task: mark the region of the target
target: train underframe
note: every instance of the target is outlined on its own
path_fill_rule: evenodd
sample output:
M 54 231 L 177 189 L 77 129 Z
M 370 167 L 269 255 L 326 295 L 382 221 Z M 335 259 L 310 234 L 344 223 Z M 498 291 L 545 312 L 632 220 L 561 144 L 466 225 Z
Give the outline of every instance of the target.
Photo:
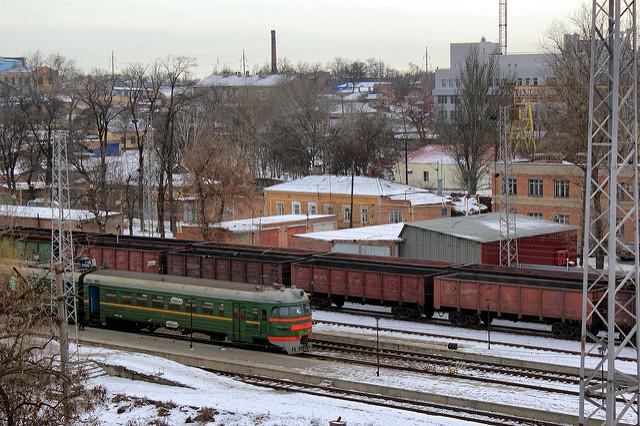
M 392 315 L 396 319 L 410 320 L 423 319 L 424 317 L 431 318 L 434 312 L 416 304 L 412 304 L 408 303 L 402 304 L 381 301 L 376 299 L 358 298 L 346 298 L 341 295 L 315 294 L 309 296 L 310 302 L 312 306 L 322 309 L 331 307 L 333 305 L 341 310 L 346 300 L 353 303 L 366 304 L 390 307 Z

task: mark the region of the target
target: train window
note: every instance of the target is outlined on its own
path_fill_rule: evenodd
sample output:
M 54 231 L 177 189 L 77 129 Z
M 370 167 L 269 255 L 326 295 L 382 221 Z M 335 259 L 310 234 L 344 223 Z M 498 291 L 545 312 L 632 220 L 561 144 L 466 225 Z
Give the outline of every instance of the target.
M 137 294 L 136 297 L 136 305 L 141 306 L 147 306 L 148 300 L 147 295 L 145 294 Z
M 201 309 L 201 312 L 204 314 L 209 315 L 213 315 L 213 303 L 209 302 L 203 302 Z
M 168 305 L 170 310 L 176 311 L 180 311 L 183 304 L 183 299 L 181 298 L 175 297 L 172 297 L 168 298 Z
M 152 297 L 152 306 L 155 308 L 164 308 L 164 297 L 162 296 L 157 296 L 157 295 Z
M 115 303 L 116 301 L 116 293 L 114 292 L 105 292 L 104 300 L 107 302 Z
M 224 304 L 221 303 L 219 306 L 218 311 L 218 315 L 220 316 L 224 316 Z
M 132 302 L 132 298 L 131 293 L 127 292 L 121 292 L 120 295 L 120 303 L 125 304 L 129 304 L 129 306 Z
M 252 310 L 252 316 L 254 321 L 257 321 L 259 318 L 259 312 L 257 307 L 254 307 Z
M 289 315 L 292 316 L 302 316 L 303 314 L 303 308 L 304 307 L 300 306 L 289 307 Z
M 311 309 L 309 304 L 304 304 L 304 311 L 305 315 L 311 315 Z
M 289 308 L 285 307 L 280 307 L 278 308 L 274 308 L 272 311 L 272 316 L 277 317 L 283 318 L 289 316 Z

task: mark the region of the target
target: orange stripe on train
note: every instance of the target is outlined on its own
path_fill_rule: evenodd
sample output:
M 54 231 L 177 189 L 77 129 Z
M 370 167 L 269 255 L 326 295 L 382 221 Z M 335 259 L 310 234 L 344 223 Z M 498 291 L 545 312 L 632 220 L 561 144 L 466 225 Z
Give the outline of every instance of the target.
M 311 315 L 308 316 L 292 318 L 269 318 L 269 322 L 296 322 L 300 321 L 311 320 Z
M 308 322 L 308 323 L 301 324 L 297 324 L 291 325 L 291 330 L 297 331 L 295 330 L 301 330 L 305 329 L 312 328 L 312 322 Z

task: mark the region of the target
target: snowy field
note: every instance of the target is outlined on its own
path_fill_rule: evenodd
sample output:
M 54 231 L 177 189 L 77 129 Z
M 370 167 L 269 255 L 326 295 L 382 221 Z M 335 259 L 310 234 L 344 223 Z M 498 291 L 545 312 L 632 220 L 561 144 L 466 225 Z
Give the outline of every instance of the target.
M 103 375 L 92 378 L 88 384 L 92 386 L 100 385 L 107 389 L 109 401 L 96 415 L 104 425 L 182 425 L 190 419 L 196 424 L 221 425 L 293 425 L 326 425 L 339 416 L 350 425 L 471 425 L 475 423 L 413 413 L 334 399 L 295 393 L 278 391 L 246 384 L 236 380 L 179 364 L 159 357 L 113 350 L 82 347 L 81 354 L 99 362 L 122 366 L 134 371 L 179 383 L 184 386 L 170 386 Z M 198 414 L 202 419 L 203 407 L 214 419 L 199 421 Z

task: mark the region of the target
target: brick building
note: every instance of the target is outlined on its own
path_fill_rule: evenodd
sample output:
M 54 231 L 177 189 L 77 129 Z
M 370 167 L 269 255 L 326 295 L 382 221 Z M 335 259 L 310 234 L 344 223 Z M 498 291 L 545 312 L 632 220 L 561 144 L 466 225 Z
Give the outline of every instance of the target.
M 508 186 L 513 197 L 516 213 L 530 217 L 552 221 L 557 223 L 571 225 L 581 229 L 583 225 L 583 195 L 584 173 L 581 168 L 568 162 L 552 161 L 525 161 L 513 163 L 511 177 Z M 499 165 L 493 176 L 493 198 L 494 202 L 493 211 L 499 211 L 502 194 L 501 188 L 502 182 Z M 631 241 L 633 230 L 630 225 L 623 230 L 625 240 Z M 619 200 L 624 204 L 624 199 L 631 200 L 624 194 L 618 194 Z M 632 192 L 631 181 L 625 183 L 626 187 Z M 581 242 L 582 234 L 578 233 L 578 238 Z
M 421 189 L 386 181 L 382 179 L 362 176 L 355 176 L 353 184 L 353 227 L 417 221 L 447 216 L 450 209 L 450 199 Z M 351 213 L 351 196 L 352 180 L 350 176 L 321 175 L 322 176 L 310 176 L 265 188 L 265 213 L 270 216 L 288 214 L 336 214 L 339 228 L 346 228 L 350 226 Z

